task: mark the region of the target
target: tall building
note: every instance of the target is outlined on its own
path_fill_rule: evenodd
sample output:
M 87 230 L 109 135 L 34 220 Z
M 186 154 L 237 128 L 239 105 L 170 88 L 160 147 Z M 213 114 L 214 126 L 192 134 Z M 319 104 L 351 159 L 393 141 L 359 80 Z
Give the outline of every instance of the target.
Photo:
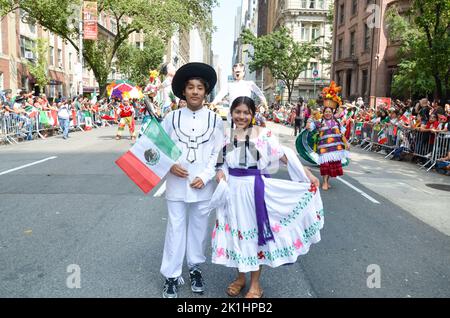
M 255 0 L 242 0 L 241 6 L 238 8 L 238 12 L 235 19 L 235 43 L 233 55 L 233 64 L 238 63 L 242 63 L 246 65 L 246 69 L 245 80 L 249 80 L 256 81 L 256 72 L 250 72 L 248 67 L 250 60 L 249 55 L 253 54 L 253 47 L 247 44 L 243 44 L 241 38 L 240 40 L 240 35 L 243 29 L 249 29 L 253 34 L 257 34 L 258 26 L 258 2 Z M 245 52 L 248 51 L 249 53 Z
M 391 97 L 392 77 L 398 65 L 397 54 L 399 44 L 388 39 L 388 28 L 385 17 L 386 12 L 391 6 L 396 5 L 400 13 L 405 12 L 411 5 L 411 1 L 405 0 L 366 0 L 362 1 L 350 0 L 334 0 L 334 24 L 332 66 L 332 77 L 342 88 L 342 98 L 352 100 L 358 97 L 363 97 L 365 101 L 373 103 L 373 97 Z
M 299 42 L 315 42 L 315 45 L 320 48 L 320 58 L 311 59 L 306 70 L 301 73 L 299 77 L 295 82 L 292 94 L 291 102 L 296 101 L 300 96 L 306 99 L 316 99 L 322 87 L 329 85 L 330 77 L 329 69 L 331 67 L 321 61 L 327 57 L 326 45 L 332 41 L 331 24 L 328 23 L 327 17 L 331 0 L 281 0 L 272 5 L 269 4 L 269 13 L 268 24 L 269 30 L 274 30 L 282 26 L 286 27 L 290 31 L 293 38 Z M 287 89 L 282 89 L 283 101 L 287 101 Z M 276 94 L 271 87 L 272 93 L 268 95 Z M 314 73 L 317 74 L 315 78 Z

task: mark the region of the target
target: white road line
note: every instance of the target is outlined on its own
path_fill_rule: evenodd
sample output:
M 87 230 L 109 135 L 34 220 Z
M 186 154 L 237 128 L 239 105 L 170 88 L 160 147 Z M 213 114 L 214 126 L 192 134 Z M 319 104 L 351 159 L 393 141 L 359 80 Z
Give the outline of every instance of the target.
M 163 183 L 154 195 L 154 197 L 161 197 L 164 193 L 166 189 L 166 182 L 164 181 Z
M 380 204 L 380 202 L 379 202 L 366 193 L 359 189 L 354 186 L 345 180 L 339 177 L 337 177 L 337 179 L 348 186 L 353 189 L 357 192 L 361 194 L 362 196 L 366 198 L 372 202 L 376 204 Z
M 15 168 L 1 172 L 0 171 L 0 175 L 4 175 L 15 171 L 29 167 L 35 165 L 51 160 L 58 158 L 57 157 L 57 156 L 54 156 L 50 157 L 34 162 L 28 164 Z

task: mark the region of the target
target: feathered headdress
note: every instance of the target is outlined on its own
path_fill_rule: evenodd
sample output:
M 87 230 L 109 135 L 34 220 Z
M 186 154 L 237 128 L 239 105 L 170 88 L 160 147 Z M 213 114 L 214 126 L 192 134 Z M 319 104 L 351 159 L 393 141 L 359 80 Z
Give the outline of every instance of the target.
M 341 92 L 341 87 L 336 85 L 337 84 L 333 81 L 332 81 L 329 87 L 325 87 L 322 91 L 323 102 L 324 106 L 330 107 L 334 109 L 338 106 L 336 105 L 342 105 L 342 100 L 338 93 Z

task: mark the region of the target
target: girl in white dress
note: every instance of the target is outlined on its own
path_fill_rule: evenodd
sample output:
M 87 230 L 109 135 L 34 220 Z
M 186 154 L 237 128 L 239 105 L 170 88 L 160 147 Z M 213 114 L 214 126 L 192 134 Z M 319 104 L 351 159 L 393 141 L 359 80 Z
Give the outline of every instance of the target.
M 303 167 L 293 151 L 280 145 L 269 129 L 260 127 L 252 127 L 251 123 L 255 113 L 255 105 L 253 99 L 246 97 L 238 97 L 233 103 L 230 109 L 232 120 L 231 136 L 227 138 L 228 143 L 224 149 L 224 163 L 217 172 L 216 179 L 219 184 L 217 192 L 227 185 L 228 192 L 222 205 L 216 206 L 217 217 L 212 235 L 212 263 L 238 268 L 238 278 L 227 287 L 227 295 L 237 296 L 246 285 L 245 272 L 251 272 L 250 288 L 245 298 L 261 298 L 264 292 L 260 285 L 261 265 L 267 265 L 271 267 L 294 263 L 299 256 L 307 253 L 311 244 L 320 242 L 320 230 L 323 226 L 323 208 L 319 190 L 319 181 L 308 169 Z M 280 162 L 288 165 L 288 171 L 293 181 L 270 178 L 267 173 L 272 173 L 278 170 Z

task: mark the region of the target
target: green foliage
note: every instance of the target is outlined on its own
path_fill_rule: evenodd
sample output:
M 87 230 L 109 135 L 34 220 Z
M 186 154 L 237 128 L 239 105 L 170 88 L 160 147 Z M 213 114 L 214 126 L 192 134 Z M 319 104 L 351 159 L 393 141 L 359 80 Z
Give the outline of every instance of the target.
M 49 51 L 48 42 L 47 40 L 39 38 L 37 41 L 35 48 L 29 48 L 34 54 L 38 58 L 33 62 L 27 61 L 27 67 L 31 75 L 35 78 L 36 82 L 40 89 L 40 91 L 44 91 L 45 86 L 48 85 L 50 80 L 48 74 L 48 65 L 47 60 Z
M 117 58 L 117 62 L 118 70 L 134 83 L 140 86 L 145 86 L 148 81 L 150 70 L 157 68 L 163 60 L 164 50 L 165 48 L 162 40 L 154 36 L 149 36 L 144 42 L 144 46 L 142 50 L 141 49 L 129 44 L 121 46 L 118 51 Z
M 164 41 L 168 40 L 176 29 L 187 30 L 196 25 L 207 33 L 212 31 L 211 10 L 217 4 L 217 0 L 97 0 L 98 13 L 105 12 L 113 17 L 117 25 L 117 32 L 105 38 L 100 36 L 98 41 L 83 40 L 83 56 L 88 67 L 92 69 L 100 86 L 101 94 L 105 93 L 107 78 L 112 66 L 113 60 L 119 48 L 126 43 L 130 34 L 141 31 L 146 35 L 158 36 Z M 0 14 L 4 14 L 19 7 L 28 13 L 29 18 L 35 20 L 45 28 L 65 39 L 79 52 L 79 46 L 78 41 L 81 0 L 0 0 L 1 8 Z
M 309 99 L 307 103 L 307 104 L 310 108 L 314 110 L 318 108 L 317 101 L 314 99 Z
M 386 18 L 388 23 L 390 40 L 400 44 L 399 55 L 400 62 L 398 70 L 394 76 L 393 87 L 393 92 L 402 96 L 408 91 L 410 95 L 422 96 L 433 93 L 435 98 L 450 99 L 450 0 L 413 0 L 410 12 L 400 15 L 397 8 L 393 6 L 386 13 Z
M 306 70 L 311 59 L 318 56 L 320 49 L 316 47 L 311 43 L 299 43 L 294 40 L 286 28 L 281 28 L 269 34 L 258 38 L 248 29 L 243 30 L 241 35 L 243 43 L 252 45 L 254 49 L 254 53 L 246 51 L 251 59 L 249 66 L 250 70 L 253 71 L 267 67 L 270 71 L 275 79 L 283 81 L 288 91 L 288 102 L 290 102 L 293 89 L 294 89 L 295 80 L 299 77 L 301 72 Z

